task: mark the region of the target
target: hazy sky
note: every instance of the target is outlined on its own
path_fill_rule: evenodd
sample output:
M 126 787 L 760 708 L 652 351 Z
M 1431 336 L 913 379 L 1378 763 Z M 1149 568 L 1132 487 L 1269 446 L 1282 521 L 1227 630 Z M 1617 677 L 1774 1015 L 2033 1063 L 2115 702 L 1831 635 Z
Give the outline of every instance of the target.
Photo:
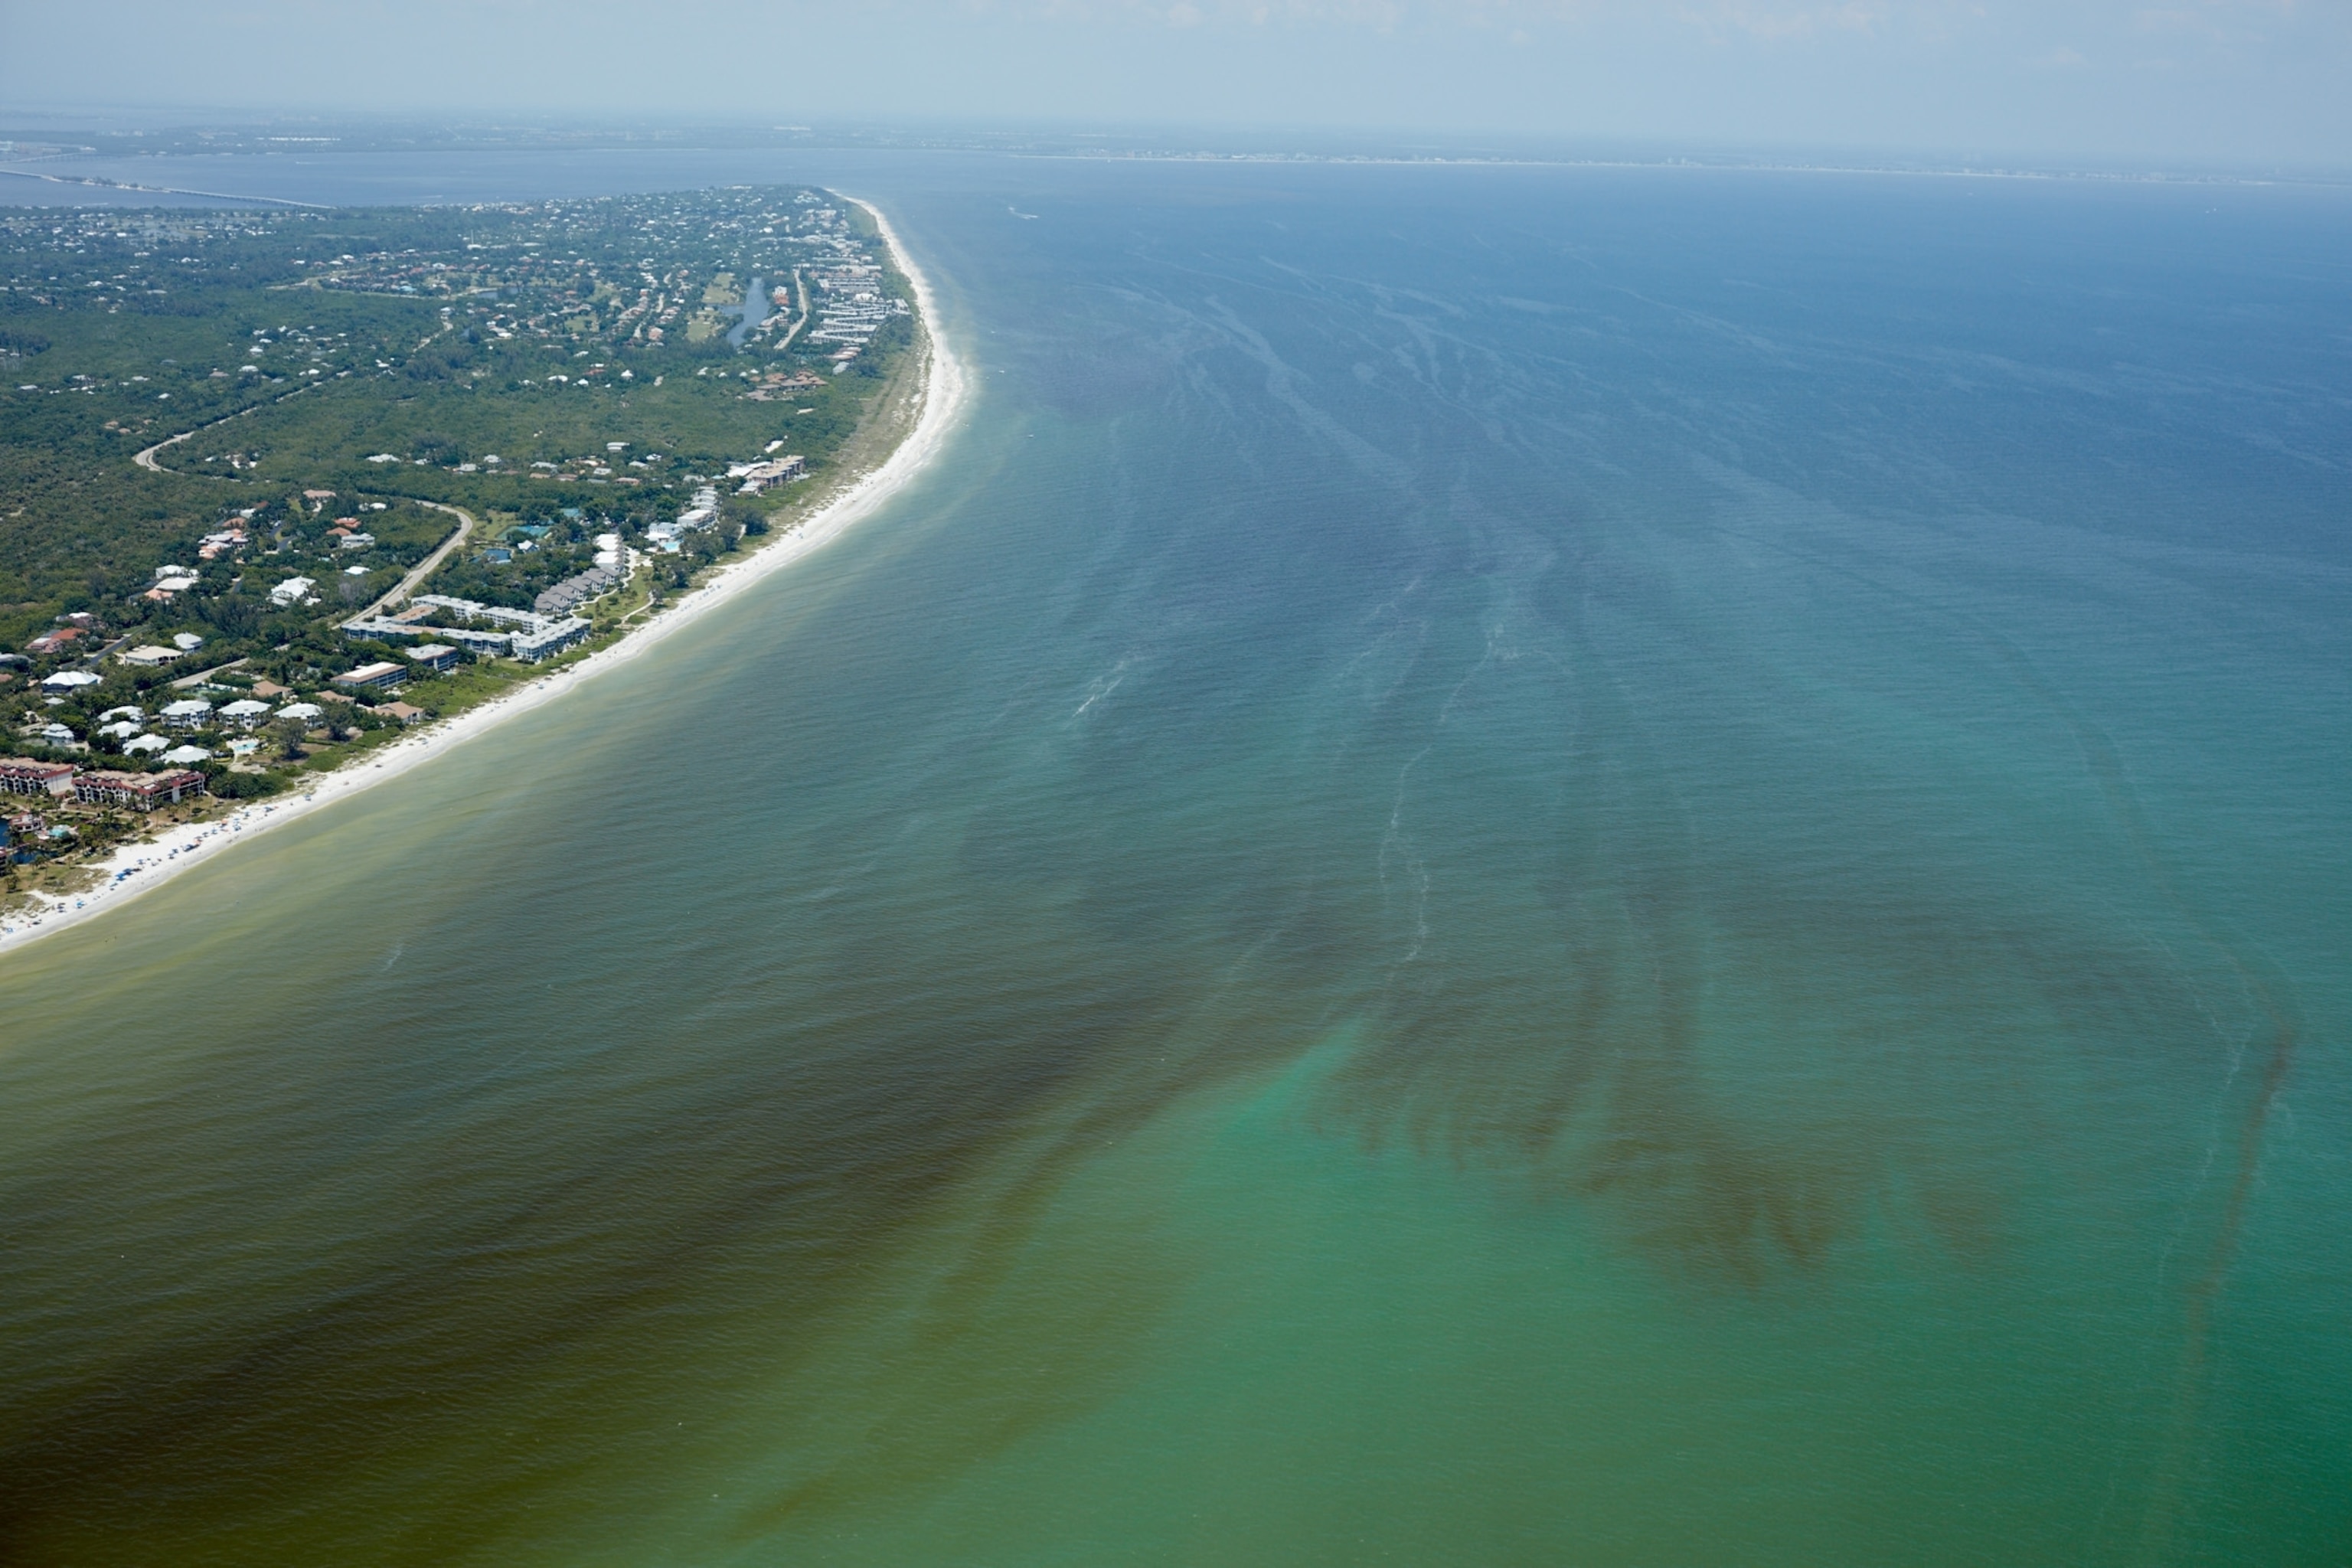
M 243 110 L 414 110 L 473 117 L 719 114 L 780 121 L 916 115 L 1059 122 L 1298 125 L 1735 144 L 2100 155 L 2151 163 L 2196 160 L 2352 165 L 2352 0 L 885 0 L 873 4 L 696 0 L 625 5 L 607 0 L 118 0 L 106 5 L 0 0 L 0 110 L 159 103 Z

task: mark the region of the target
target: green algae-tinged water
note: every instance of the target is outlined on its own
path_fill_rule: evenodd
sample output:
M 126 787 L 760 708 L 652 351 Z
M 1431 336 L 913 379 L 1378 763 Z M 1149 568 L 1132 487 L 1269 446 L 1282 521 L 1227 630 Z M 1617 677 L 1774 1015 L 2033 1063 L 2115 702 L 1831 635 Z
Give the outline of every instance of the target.
M 982 391 L 948 461 L 885 518 L 565 701 L 0 964 L 0 1559 L 30 1563 L 2339 1563 L 2352 1549 L 2352 1104 L 2347 1104 L 2352 208 L 2336 193 L 1527 170 L 1143 166 L 883 156 L 824 167 L 710 159 L 268 163 L 286 194 L 376 198 L 819 176 L 885 202 L 933 272 Z

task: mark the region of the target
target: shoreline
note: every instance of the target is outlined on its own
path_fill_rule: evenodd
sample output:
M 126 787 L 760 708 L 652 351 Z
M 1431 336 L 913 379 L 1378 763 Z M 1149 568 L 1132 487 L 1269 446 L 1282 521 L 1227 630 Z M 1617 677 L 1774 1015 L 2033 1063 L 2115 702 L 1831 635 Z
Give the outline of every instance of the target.
M 212 820 L 177 826 L 150 840 L 125 845 L 92 868 L 103 879 L 85 891 L 46 900 L 41 910 L 0 921 L 0 954 L 102 915 L 237 843 L 399 776 L 512 717 L 562 697 L 597 675 L 629 660 L 766 577 L 816 552 L 877 510 L 928 468 L 957 423 L 970 389 L 963 368 L 943 339 L 929 279 L 914 263 L 884 213 L 868 202 L 835 192 L 872 217 L 889 255 L 915 293 L 922 333 L 917 393 L 920 405 L 915 426 L 885 459 L 784 536 L 719 569 L 674 606 L 583 660 L 325 773 L 303 793 L 260 799 Z

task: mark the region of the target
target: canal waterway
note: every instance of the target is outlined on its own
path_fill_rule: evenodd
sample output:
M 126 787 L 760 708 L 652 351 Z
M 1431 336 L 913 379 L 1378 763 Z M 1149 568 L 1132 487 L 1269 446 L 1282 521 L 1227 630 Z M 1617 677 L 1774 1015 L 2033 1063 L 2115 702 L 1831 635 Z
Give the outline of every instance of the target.
M 750 280 L 741 304 L 727 309 L 739 317 L 738 323 L 726 333 L 728 342 L 740 350 L 747 336 L 764 323 L 772 313 L 763 279 L 756 276 Z

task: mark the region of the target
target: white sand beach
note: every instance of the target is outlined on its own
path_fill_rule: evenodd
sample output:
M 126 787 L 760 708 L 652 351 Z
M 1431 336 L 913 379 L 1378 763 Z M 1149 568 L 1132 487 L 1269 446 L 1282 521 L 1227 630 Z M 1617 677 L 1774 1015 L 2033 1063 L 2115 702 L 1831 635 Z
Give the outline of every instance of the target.
M 562 698 L 601 673 L 628 659 L 771 574 L 811 554 L 880 509 L 924 469 L 941 450 L 964 405 L 969 388 L 964 370 L 941 335 L 933 291 L 884 215 L 866 200 L 844 196 L 872 216 L 889 252 L 915 292 L 922 329 L 919 391 L 921 405 L 915 426 L 882 465 L 858 479 L 791 531 L 718 570 L 706 583 L 616 642 L 573 665 L 320 775 L 307 790 L 253 802 L 224 816 L 169 827 L 147 841 L 128 844 L 95 867 L 101 880 L 84 891 L 50 899 L 37 910 L 0 918 L 0 952 L 103 913 L 246 839 L 397 777 L 521 712 Z

